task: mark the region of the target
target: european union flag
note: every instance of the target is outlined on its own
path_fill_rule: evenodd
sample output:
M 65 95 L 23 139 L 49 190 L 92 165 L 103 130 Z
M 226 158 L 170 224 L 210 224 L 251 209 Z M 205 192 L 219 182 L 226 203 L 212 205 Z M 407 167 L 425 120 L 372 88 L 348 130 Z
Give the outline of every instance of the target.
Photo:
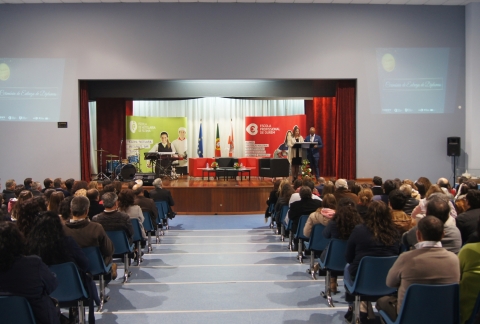
M 199 132 L 198 143 L 197 151 L 198 157 L 203 158 L 203 143 L 202 128 L 202 124 L 200 124 L 200 128 Z

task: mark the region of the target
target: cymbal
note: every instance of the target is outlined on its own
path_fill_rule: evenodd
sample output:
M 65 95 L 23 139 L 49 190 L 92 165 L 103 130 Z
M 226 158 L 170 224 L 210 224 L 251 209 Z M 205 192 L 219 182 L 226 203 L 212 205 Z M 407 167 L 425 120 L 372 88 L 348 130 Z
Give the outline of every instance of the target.
M 109 154 L 105 156 L 107 157 L 111 157 L 111 158 L 115 157 L 119 157 L 117 155 Z
M 98 149 L 100 150 L 96 150 L 94 151 L 101 152 L 107 152 L 109 151 L 102 149 Z

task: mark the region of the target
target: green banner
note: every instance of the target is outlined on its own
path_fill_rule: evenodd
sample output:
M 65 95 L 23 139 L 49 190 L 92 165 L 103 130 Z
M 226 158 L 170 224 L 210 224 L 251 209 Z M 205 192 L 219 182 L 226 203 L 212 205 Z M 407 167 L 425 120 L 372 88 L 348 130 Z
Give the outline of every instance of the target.
M 145 173 L 153 170 L 147 168 L 147 161 L 144 160 L 144 153 L 150 151 L 161 142 L 161 133 L 166 132 L 173 151 L 181 155 L 185 153 L 180 151 L 187 149 L 187 139 L 184 138 L 187 124 L 187 119 L 184 117 L 150 117 L 126 116 L 126 145 L 127 157 L 130 163 L 134 164 L 137 168 L 137 172 L 141 172 Z M 181 166 L 187 165 L 187 160 L 179 161 Z

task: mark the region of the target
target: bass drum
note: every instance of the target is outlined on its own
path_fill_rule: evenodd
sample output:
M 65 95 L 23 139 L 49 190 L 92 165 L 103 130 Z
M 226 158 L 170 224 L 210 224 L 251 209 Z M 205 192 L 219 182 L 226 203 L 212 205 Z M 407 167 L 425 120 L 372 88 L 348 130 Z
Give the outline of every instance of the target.
M 122 166 L 123 165 L 118 165 L 116 169 L 116 172 L 117 176 L 120 176 L 122 180 L 134 180 L 134 179 L 136 172 L 136 167 L 131 164 L 125 164 Z

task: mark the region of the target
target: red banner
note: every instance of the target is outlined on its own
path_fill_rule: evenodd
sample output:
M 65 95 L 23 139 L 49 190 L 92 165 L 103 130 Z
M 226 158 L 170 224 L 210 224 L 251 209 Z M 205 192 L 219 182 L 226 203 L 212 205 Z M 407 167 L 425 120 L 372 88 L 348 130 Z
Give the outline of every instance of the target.
M 290 116 L 279 116 L 257 117 L 246 117 L 245 120 L 246 141 L 245 152 L 246 157 L 275 157 L 287 157 L 287 152 L 288 148 L 285 144 L 287 132 L 293 130 L 294 126 L 299 126 L 301 135 L 305 138 L 308 132 L 309 131 L 305 128 L 306 122 L 306 115 L 292 115 Z

